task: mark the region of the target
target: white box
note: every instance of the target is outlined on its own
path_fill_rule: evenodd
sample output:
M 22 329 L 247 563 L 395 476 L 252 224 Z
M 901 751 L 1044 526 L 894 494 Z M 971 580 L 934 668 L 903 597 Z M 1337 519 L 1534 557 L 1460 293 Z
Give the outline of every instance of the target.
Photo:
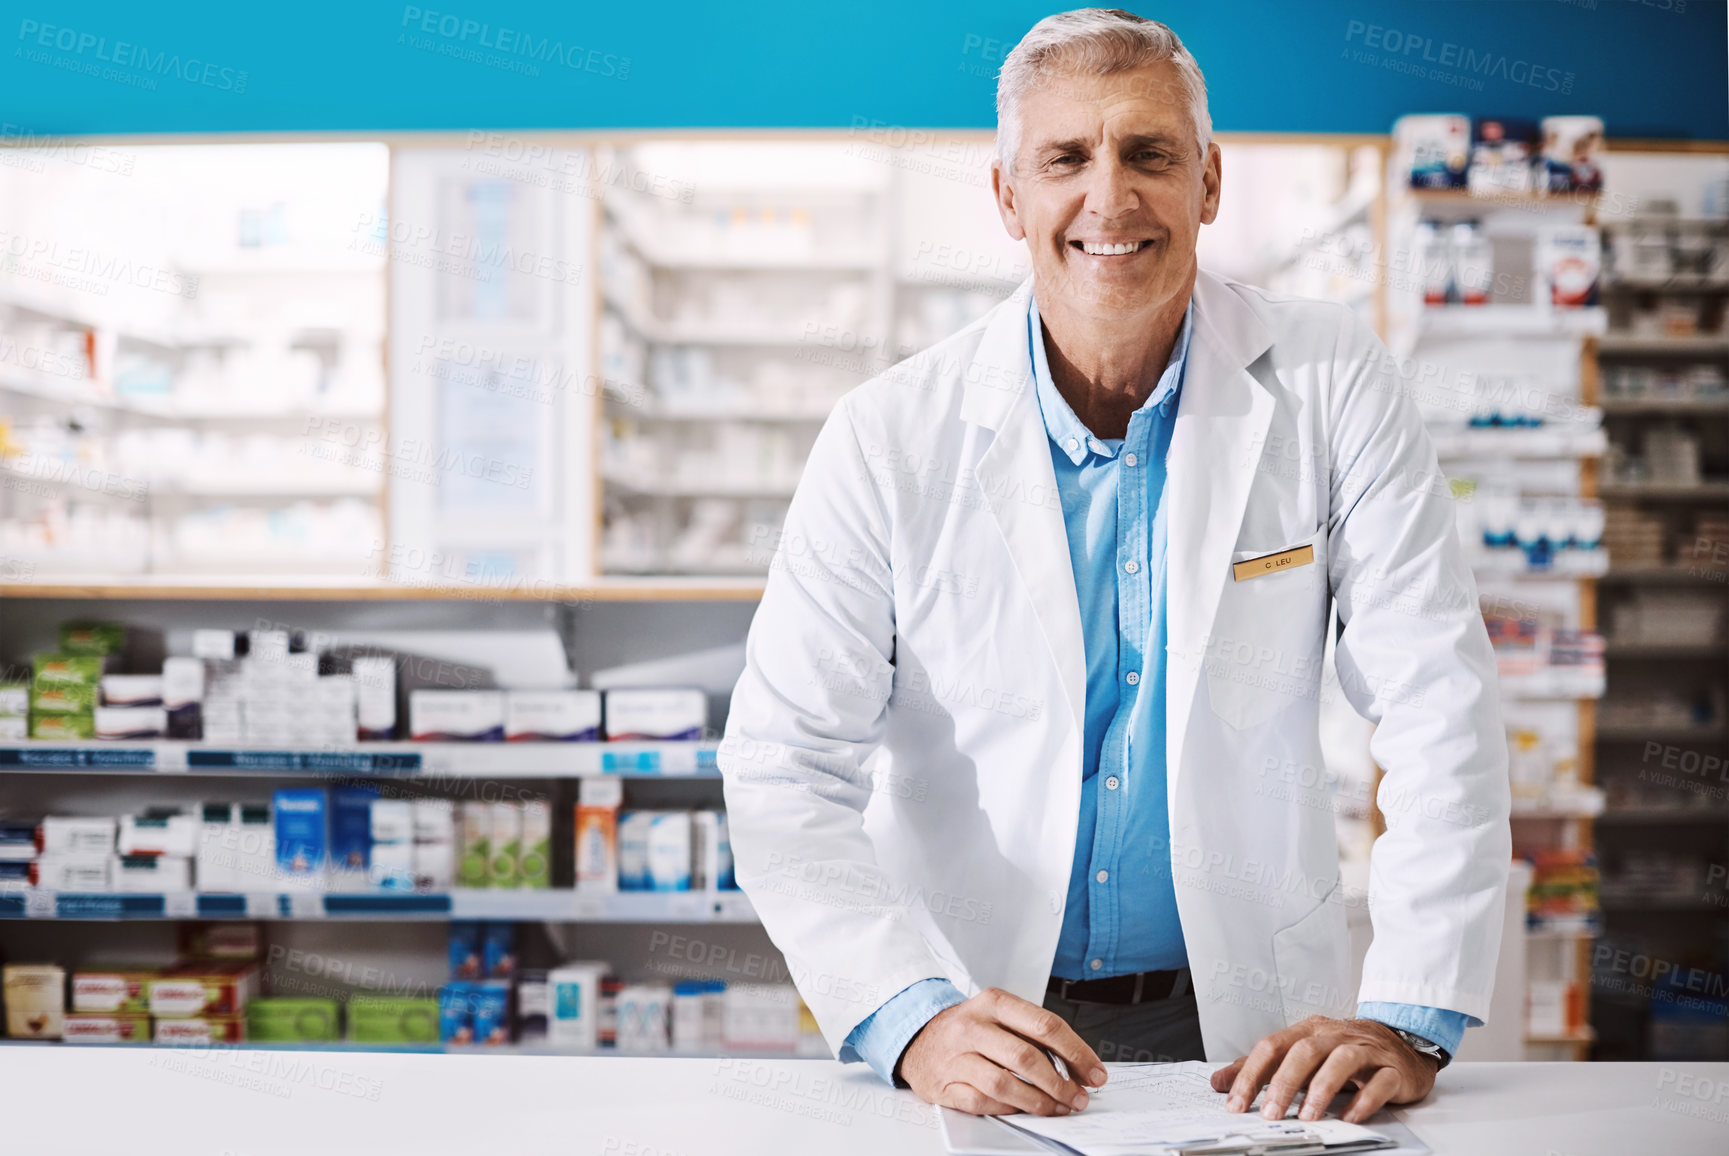
M 0 741 L 22 741 L 28 739 L 28 720 L 26 716 L 0 715 Z
M 653 813 L 647 835 L 647 887 L 654 891 L 686 891 L 691 889 L 692 859 L 692 817 L 689 811 L 664 811 Z
M 446 892 L 454 886 L 455 876 L 455 844 L 450 841 L 422 841 L 412 844 L 414 884 L 417 891 L 428 892 Z
M 413 801 L 412 808 L 413 839 L 417 842 L 455 842 L 454 801 L 446 799 L 419 799 Z
M 592 1050 L 598 1047 L 601 981 L 609 974 L 610 964 L 584 961 L 564 964 L 547 972 L 550 1003 L 548 1026 L 548 1042 L 580 1050 Z
M 621 812 L 617 826 L 617 867 L 618 889 L 625 891 L 649 889 L 648 853 L 648 838 L 655 812 L 645 811 Z
M 728 985 L 724 998 L 723 1047 L 729 1049 L 791 1051 L 797 1046 L 799 1002 L 795 987 L 781 984 Z
M 694 812 L 692 816 L 693 845 L 692 850 L 691 889 L 696 890 L 714 891 L 735 889 L 733 862 L 725 812 L 716 810 Z
M 616 1046 L 620 1052 L 640 1053 L 664 1053 L 670 1050 L 670 1019 L 672 999 L 672 989 L 663 983 L 624 984 L 617 994 L 617 1025 Z
M 239 886 L 240 833 L 234 803 L 204 803 L 200 810 L 199 833 L 195 856 L 195 885 L 200 891 L 219 892 L 242 890 Z
M 41 823 L 42 854 L 47 855 L 111 855 L 115 848 L 116 820 L 112 817 L 75 817 L 47 816 Z
M 102 705 L 113 707 L 138 707 L 159 706 L 163 705 L 164 681 L 161 675 L 107 674 L 100 679 L 100 701 Z
M 503 692 L 483 690 L 415 690 L 410 693 L 410 733 L 415 741 L 500 741 L 504 738 L 505 700 Z
M 248 657 L 256 660 L 269 661 L 279 661 L 289 656 L 290 636 L 286 630 L 249 630 L 248 635 Z
M 506 692 L 506 711 L 505 732 L 507 741 L 592 741 L 600 738 L 601 698 L 598 691 L 566 689 L 537 691 L 515 690 Z
M 371 878 L 374 886 L 390 891 L 411 891 L 415 889 L 415 845 L 410 842 L 374 843 L 371 849 Z
M 96 706 L 93 711 L 95 738 L 106 741 L 161 738 L 167 731 L 167 710 L 159 706 Z
M 395 662 L 391 657 L 356 657 L 351 663 L 355 687 L 359 738 L 366 741 L 388 740 L 394 736 L 397 720 L 396 676 Z
M 193 631 L 191 648 L 193 655 L 200 659 L 226 661 L 235 659 L 235 635 L 233 631 L 210 629 L 197 629 Z
M 375 799 L 369 804 L 371 838 L 375 845 L 382 843 L 413 843 L 415 833 L 414 804 L 407 800 Z
M 157 816 L 121 816 L 115 850 L 121 855 L 136 855 L 145 854 L 190 857 L 196 854 L 200 821 L 195 815 L 183 813 Z
M 170 709 L 203 700 L 205 688 L 205 665 L 202 659 L 190 657 L 168 657 L 163 661 L 161 698 L 164 706 Z
M 134 856 L 115 856 L 111 866 L 111 890 L 122 893 L 155 893 L 188 892 L 193 890 L 192 860 L 186 857 L 161 855 L 138 855 Z
M 0 685 L 0 718 L 9 717 L 24 717 L 28 715 L 29 689 L 28 685 Z
M 658 688 L 608 690 L 605 695 L 605 729 L 608 740 L 665 741 L 700 740 L 707 721 L 707 695 L 698 689 Z
M 44 890 L 78 892 L 108 892 L 111 888 L 111 876 L 112 854 L 50 854 L 44 853 L 35 860 L 32 872 L 35 886 Z

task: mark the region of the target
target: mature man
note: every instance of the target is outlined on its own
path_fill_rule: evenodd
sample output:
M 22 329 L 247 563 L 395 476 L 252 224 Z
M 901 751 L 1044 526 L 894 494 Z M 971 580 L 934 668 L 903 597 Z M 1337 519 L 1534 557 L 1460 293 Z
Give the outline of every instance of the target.
M 1007 58 L 1000 77 L 994 191 L 1004 226 L 1031 250 L 1032 280 L 978 322 L 849 394 L 824 427 L 789 512 L 720 751 L 739 876 L 834 1050 L 939 1103 L 977 1114 L 1083 1109 L 1108 1057 L 1233 1060 L 1213 1077 L 1232 1108 L 1282 1116 L 1301 1090 L 1307 1119 L 1352 1085 L 1348 1119 L 1422 1097 L 1490 1000 L 1510 851 L 1506 766 L 1493 660 L 1432 448 L 1378 341 L 1340 305 L 1281 298 L 1197 270 L 1196 237 L 1218 212 L 1222 169 L 1198 64 L 1166 26 L 1119 11 L 1090 8 L 1042 20 Z M 1316 721 L 1333 608 L 1339 690 L 1378 727 L 1373 744 L 1389 828 L 1374 848 L 1369 899 L 1375 938 L 1354 992 L 1330 798 L 1301 786 L 1321 763 Z

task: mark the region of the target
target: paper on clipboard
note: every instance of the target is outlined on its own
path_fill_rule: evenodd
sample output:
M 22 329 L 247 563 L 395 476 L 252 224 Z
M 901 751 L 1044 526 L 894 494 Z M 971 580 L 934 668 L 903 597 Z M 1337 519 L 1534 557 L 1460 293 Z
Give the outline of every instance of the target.
M 1065 1117 L 1016 1116 L 999 1118 L 1000 1122 L 1053 1151 L 1093 1156 L 1196 1156 L 1254 1151 L 1280 1156 L 1402 1150 L 1409 1131 L 1356 1125 L 1333 1119 L 1305 1123 L 1293 1117 L 1271 1122 L 1253 1113 L 1228 1113 L 1222 1096 L 1211 1089 L 1210 1078 L 1214 1065 L 1193 1061 L 1169 1064 L 1112 1066 L 1110 1082 L 1092 1094 L 1087 1110 Z

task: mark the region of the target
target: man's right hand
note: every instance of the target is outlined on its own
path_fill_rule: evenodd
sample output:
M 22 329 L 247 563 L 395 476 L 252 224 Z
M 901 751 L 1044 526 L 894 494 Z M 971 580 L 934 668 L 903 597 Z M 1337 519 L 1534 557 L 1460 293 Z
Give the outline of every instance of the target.
M 1059 1015 L 1002 990 L 990 988 L 937 1014 L 917 1033 L 902 1054 L 898 1073 L 923 1100 L 974 1115 L 998 1115 L 1025 1112 L 1044 1116 L 1061 1115 L 1087 1107 L 1088 1094 L 1080 1082 L 1060 1076 L 1045 1052 L 1054 1052 L 1092 1088 L 1104 1084 L 1108 1075 L 1099 1059 Z

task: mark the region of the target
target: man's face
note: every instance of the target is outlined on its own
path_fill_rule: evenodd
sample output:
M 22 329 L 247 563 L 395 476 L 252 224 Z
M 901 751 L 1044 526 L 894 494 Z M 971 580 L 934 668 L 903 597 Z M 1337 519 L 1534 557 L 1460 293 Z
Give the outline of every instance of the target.
M 1200 225 L 1215 220 L 1220 186 L 1220 154 L 1216 144 L 1200 153 L 1187 96 L 1173 65 L 1162 63 L 1144 69 L 1105 76 L 1059 70 L 1046 75 L 1020 102 L 1021 130 L 1013 175 L 993 167 L 993 186 L 1004 223 L 1012 237 L 1028 241 L 1042 308 L 1061 306 L 1098 317 L 1139 317 L 1188 289 L 1195 266 L 1195 247 Z

